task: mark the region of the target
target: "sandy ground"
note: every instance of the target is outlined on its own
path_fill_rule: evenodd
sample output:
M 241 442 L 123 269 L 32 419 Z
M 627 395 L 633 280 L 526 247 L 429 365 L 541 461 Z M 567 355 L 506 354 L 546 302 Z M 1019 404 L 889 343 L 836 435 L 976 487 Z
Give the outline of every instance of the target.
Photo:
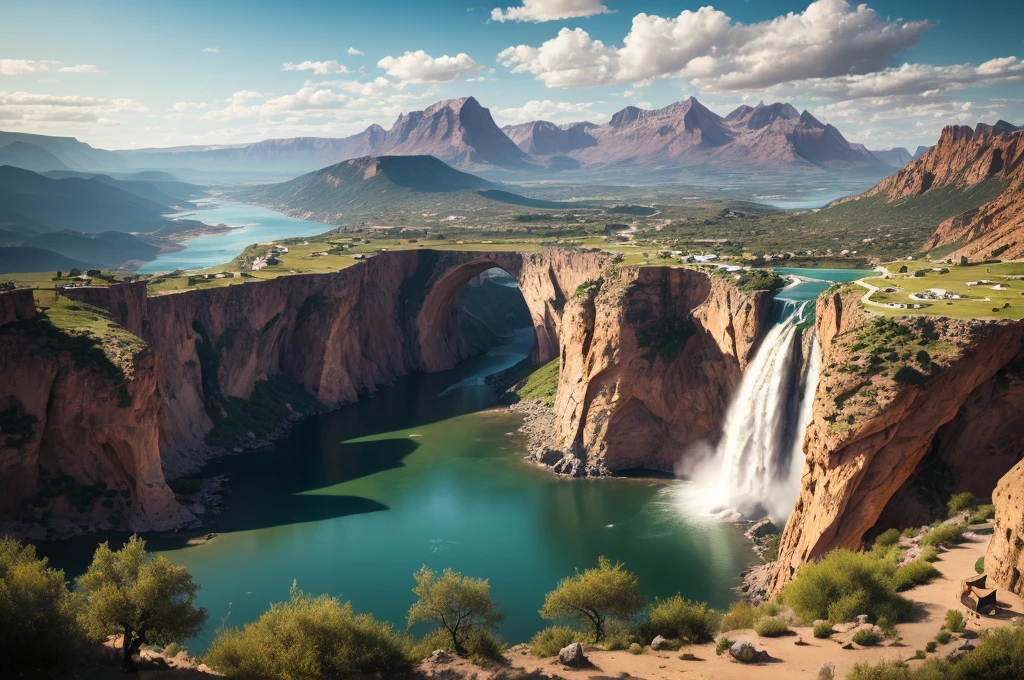
M 557 660 L 537 658 L 515 652 L 510 658 L 513 666 L 560 676 L 569 680 L 591 680 L 602 677 L 641 678 L 645 680 L 679 679 L 694 680 L 783 680 L 814 679 L 821 665 L 831 661 L 836 667 L 836 679 L 844 678 L 855 664 L 895 658 L 909 660 L 939 633 L 947 610 L 958 608 L 966 611 L 958 598 L 961 579 L 975 575 L 974 564 L 986 553 L 989 537 L 968 534 L 965 543 L 944 553 L 935 565 L 943 575 L 930 583 L 903 593 L 917 603 L 918 615 L 914 622 L 901 625 L 898 630 L 903 640 L 895 645 L 888 641 L 875 648 L 842 649 L 840 644 L 831 640 L 814 639 L 811 628 L 795 628 L 795 635 L 772 639 L 761 638 L 752 631 L 732 631 L 726 636 L 733 641 L 746 640 L 767 651 L 774 661 L 757 665 L 743 665 L 732 660 L 728 655 L 716 656 L 713 644 L 688 647 L 699 661 L 682 661 L 676 652 L 656 652 L 647 647 L 641 656 L 624 651 L 608 652 L 594 650 L 586 652 L 594 668 L 579 670 L 565 669 Z M 998 618 L 968 618 L 968 628 L 975 631 L 1009 624 L 1014 617 L 1024 617 L 1024 601 L 1000 589 L 998 596 L 1003 611 Z M 943 657 L 963 643 L 956 640 L 938 648 L 937 654 Z M 800 638 L 806 645 L 794 644 Z

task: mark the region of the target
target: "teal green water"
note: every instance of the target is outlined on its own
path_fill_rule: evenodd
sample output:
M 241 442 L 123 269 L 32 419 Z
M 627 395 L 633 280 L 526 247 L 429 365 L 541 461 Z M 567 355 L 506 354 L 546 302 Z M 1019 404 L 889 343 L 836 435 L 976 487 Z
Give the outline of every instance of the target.
M 530 344 L 522 343 L 467 362 L 450 372 L 401 378 L 394 385 L 336 412 L 303 420 L 271 450 L 228 457 L 206 468 L 203 475 L 228 474 L 233 478 L 223 514 L 204 516 L 205 529 L 220 534 L 207 544 L 186 548 L 176 536 L 149 536 L 150 545 L 190 571 L 202 586 L 200 603 L 210 610 L 210 624 L 189 647 L 194 653 L 206 648 L 223 616 L 236 626 L 255 619 L 274 601 L 285 599 L 293 580 L 306 592 L 333 594 L 402 627 L 412 601 L 413 572 L 423 564 L 488 579 L 506 617 L 500 631 L 511 642 L 525 641 L 546 624 L 537 615 L 545 594 L 560 579 L 595 563 L 600 555 L 623 561 L 638 574 L 647 597 L 679 593 L 725 608 L 733 599 L 739 573 L 754 560 L 750 547 L 734 526 L 685 516 L 671 493 L 678 481 L 646 479 L 566 480 L 522 462 L 522 443 L 516 430 L 522 419 L 504 408 L 492 408 L 494 395 L 478 378 L 524 356 Z M 43 552 L 72 575 L 81 570 L 98 538 L 92 536 L 43 546 Z

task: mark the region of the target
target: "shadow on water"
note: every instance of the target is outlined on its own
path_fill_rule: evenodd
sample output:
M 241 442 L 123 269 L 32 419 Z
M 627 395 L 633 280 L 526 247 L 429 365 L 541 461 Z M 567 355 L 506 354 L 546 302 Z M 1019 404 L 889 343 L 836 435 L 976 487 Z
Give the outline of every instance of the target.
M 508 367 L 529 353 L 533 335 L 518 333 L 516 341 L 464 362 L 449 371 L 404 376 L 378 392 L 362 394 L 359 402 L 296 422 L 290 434 L 268 448 L 220 458 L 205 466 L 198 476 L 204 479 L 226 474 L 231 480 L 225 494 L 222 512 L 203 514 L 201 529 L 164 533 L 150 532 L 143 535 L 151 551 L 169 551 L 186 547 L 189 541 L 209 533 L 228 534 L 319 521 L 387 510 L 389 506 L 368 498 L 324 492 L 334 486 L 403 466 L 403 461 L 420 447 L 414 436 L 372 437 L 409 430 L 480 411 L 494 405 L 499 397 L 482 378 Z M 97 544 L 108 540 L 112 547 L 119 546 L 130 536 L 130 532 L 102 532 L 39 545 L 39 551 L 71 577 L 84 571 Z M 447 390 L 456 383 L 465 384 L 458 389 Z

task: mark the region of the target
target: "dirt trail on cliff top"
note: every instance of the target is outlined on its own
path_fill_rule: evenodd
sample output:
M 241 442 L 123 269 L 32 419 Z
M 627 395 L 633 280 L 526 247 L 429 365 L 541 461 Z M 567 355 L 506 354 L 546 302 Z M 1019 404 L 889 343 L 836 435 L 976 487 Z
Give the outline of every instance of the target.
M 647 647 L 643 655 L 633 655 L 626 651 L 605 652 L 593 651 L 586 654 L 596 667 L 577 671 L 565 669 L 556 661 L 517 654 L 510 655 L 513 665 L 560 676 L 569 680 L 588 680 L 595 676 L 615 677 L 622 673 L 647 680 L 683 678 L 689 680 L 786 680 L 814 677 L 822 663 L 831 662 L 836 665 L 836 678 L 844 678 L 856 663 L 873 663 L 894 658 L 909 659 L 938 633 L 947 610 L 960 608 L 958 593 L 960 580 L 975 574 L 974 566 L 977 559 L 985 555 L 990 538 L 970 535 L 965 543 L 944 553 L 935 565 L 943 575 L 929 584 L 903 593 L 918 605 L 919 620 L 897 627 L 902 638 L 902 646 L 892 647 L 888 641 L 876 648 L 845 650 L 835 641 L 815 639 L 810 627 L 793 628 L 797 634 L 774 639 L 760 638 L 752 631 L 732 631 L 726 634 L 732 641 L 749 640 L 758 648 L 766 650 L 776 662 L 753 666 L 746 666 L 733 661 L 728 655 L 716 656 L 714 644 L 692 646 L 687 649 L 700 660 L 696 661 L 680 661 L 677 652 L 655 652 Z M 999 620 L 985 618 L 980 623 L 972 619 L 967 625 L 972 631 L 1008 624 L 1012 616 L 1024 616 L 1024 601 L 1000 589 L 998 599 L 1015 613 L 1004 613 Z M 963 642 L 955 640 L 949 644 L 940 646 L 935 656 L 944 657 Z M 805 646 L 794 645 L 798 637 L 803 639 Z M 912 665 L 923 663 L 915 660 Z

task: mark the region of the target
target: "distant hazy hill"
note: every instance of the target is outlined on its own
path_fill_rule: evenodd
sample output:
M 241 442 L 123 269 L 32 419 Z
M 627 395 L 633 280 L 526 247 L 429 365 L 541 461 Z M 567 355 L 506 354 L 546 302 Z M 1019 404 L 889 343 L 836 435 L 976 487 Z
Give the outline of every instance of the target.
M 67 168 L 88 171 L 112 171 L 126 168 L 125 160 L 118 153 L 94 148 L 71 137 L 58 137 L 43 135 L 0 131 L 0 148 L 16 142 L 29 144 L 41 148 L 55 157 Z
M 106 232 L 91 234 L 64 230 L 39 234 L 24 241 L 21 245 L 47 250 L 72 259 L 84 261 L 112 268 L 118 267 L 129 261 L 148 261 L 154 259 L 159 251 L 159 247 L 148 243 L 136 236 L 122 232 Z
M 75 267 L 85 270 L 94 266 L 47 250 L 32 247 L 14 246 L 2 246 L 0 250 L 0 276 L 4 273 L 12 273 L 58 271 L 66 272 Z
M 70 230 L 79 232 L 130 231 L 150 231 L 160 227 L 166 221 L 160 216 L 173 208 L 167 203 L 149 199 L 120 187 L 116 180 L 78 177 L 55 179 L 26 170 L 3 165 L 0 169 L 0 211 L 12 215 L 17 215 L 36 225 L 27 227 L 37 231 L 42 225 L 47 231 Z
M 894 147 L 894 148 L 881 150 L 871 150 L 870 153 L 885 164 L 895 168 L 901 168 L 915 159 L 905 147 Z
M 353 159 L 336 164 L 283 183 L 260 186 L 240 193 L 242 199 L 285 211 L 301 213 L 313 219 L 331 221 L 343 215 L 391 207 L 398 208 L 414 204 L 433 205 L 437 199 L 430 195 L 488 188 L 496 186 L 472 174 L 459 171 L 432 156 L 384 156 Z
M 72 171 L 49 171 L 41 174 L 53 179 L 66 179 L 72 177 L 96 181 L 127 192 L 144 199 L 164 206 L 186 210 L 194 209 L 196 206 L 187 199 L 199 193 L 199 187 L 181 182 L 145 181 L 126 179 L 116 179 L 108 175 L 87 173 Z
M 54 155 L 42 147 L 22 141 L 15 141 L 0 148 L 0 166 L 8 165 L 37 172 L 42 172 L 56 170 L 67 170 L 67 166 Z

